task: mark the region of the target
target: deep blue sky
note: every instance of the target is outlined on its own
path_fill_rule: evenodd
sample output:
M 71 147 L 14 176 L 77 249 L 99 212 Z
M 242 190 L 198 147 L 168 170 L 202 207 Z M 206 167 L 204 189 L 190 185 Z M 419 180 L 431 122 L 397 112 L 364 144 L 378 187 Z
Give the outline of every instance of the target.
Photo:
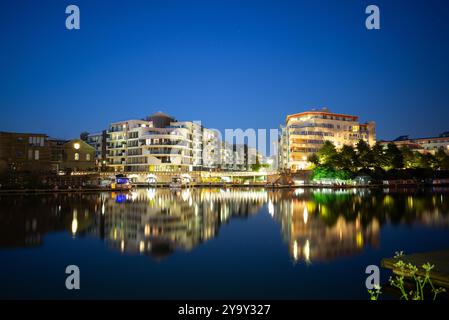
M 201 120 L 205 126 L 215 128 L 277 128 L 288 114 L 304 111 L 312 107 L 326 106 L 336 112 L 360 115 L 362 120 L 377 121 L 378 138 L 394 138 L 399 135 L 426 136 L 449 130 L 449 2 L 445 0 L 400 0 L 258 1 L 208 0 L 112 1 L 0 0 L 0 130 L 13 131 L 43 132 L 56 137 L 76 137 L 83 129 L 92 132 L 107 127 L 109 122 L 133 118 L 141 118 L 160 109 L 182 120 Z M 381 31 L 368 31 L 365 27 L 365 9 L 368 4 L 377 4 L 381 10 Z M 81 11 L 81 31 L 65 30 L 65 7 L 70 4 L 78 4 Z

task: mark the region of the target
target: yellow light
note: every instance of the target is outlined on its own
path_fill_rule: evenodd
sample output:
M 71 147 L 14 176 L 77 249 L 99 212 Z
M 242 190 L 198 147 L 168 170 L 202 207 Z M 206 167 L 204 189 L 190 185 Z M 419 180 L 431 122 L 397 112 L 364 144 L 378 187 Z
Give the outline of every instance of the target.
M 407 203 L 409 208 L 412 209 L 414 205 L 413 197 L 409 196 L 407 199 Z
M 144 241 L 140 241 L 139 248 L 139 249 L 141 253 L 144 252 L 145 249 L 145 245 Z
M 304 208 L 303 214 L 303 218 L 304 224 L 307 224 L 308 220 L 308 210 L 306 205 Z
M 75 216 L 72 221 L 72 227 L 71 225 L 72 234 L 75 235 L 77 231 L 78 225 L 77 219 L 76 216 Z
M 357 247 L 360 248 L 363 246 L 363 236 L 361 232 L 359 232 L 361 231 L 357 232 L 356 239 Z
M 78 143 L 74 143 L 74 147 L 76 150 L 80 149 L 80 144 Z
M 298 245 L 296 240 L 295 239 L 293 246 L 293 256 L 294 260 L 297 260 L 298 258 Z
M 310 261 L 310 244 L 308 239 L 307 239 L 303 249 L 304 255 L 304 257 L 307 263 L 311 262 Z

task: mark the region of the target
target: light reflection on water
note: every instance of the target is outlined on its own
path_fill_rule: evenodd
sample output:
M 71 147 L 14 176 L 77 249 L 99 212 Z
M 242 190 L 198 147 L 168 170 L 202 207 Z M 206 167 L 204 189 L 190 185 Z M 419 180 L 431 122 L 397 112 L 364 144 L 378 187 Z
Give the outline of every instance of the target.
M 259 189 L 174 189 L 139 189 L 128 193 L 64 194 L 21 196 L 0 196 L 2 204 L 0 242 L 1 248 L 36 246 L 41 244 L 44 235 L 53 231 L 68 231 L 74 238 L 92 236 L 103 239 L 107 246 L 121 252 L 139 255 L 148 255 L 158 261 L 162 261 L 177 251 L 187 252 L 217 237 L 221 226 L 234 219 L 245 218 L 258 214 L 264 206 L 272 218 L 279 226 L 284 244 L 288 247 L 288 251 L 292 261 L 305 263 L 329 261 L 339 257 L 350 256 L 362 251 L 368 246 L 375 248 L 381 246 L 380 231 L 383 225 L 417 225 L 447 229 L 449 225 L 449 196 L 445 190 L 429 193 L 415 191 L 395 192 L 390 190 L 374 191 L 366 189 L 345 189 L 341 190 L 319 189 L 269 190 Z

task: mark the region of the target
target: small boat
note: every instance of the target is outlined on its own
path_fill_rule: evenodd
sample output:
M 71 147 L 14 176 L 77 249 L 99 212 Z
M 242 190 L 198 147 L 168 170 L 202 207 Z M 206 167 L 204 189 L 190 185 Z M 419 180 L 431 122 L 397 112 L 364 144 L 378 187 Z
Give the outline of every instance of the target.
M 122 175 L 117 175 L 114 182 L 111 183 L 110 188 L 116 190 L 129 190 L 133 188 L 133 185 L 130 179 Z
M 181 188 L 183 186 L 182 179 L 179 177 L 175 177 L 173 178 L 172 179 L 172 180 L 169 185 L 170 188 L 175 188 L 173 189 Z
M 181 175 L 173 177 L 171 183 L 168 185 L 172 188 L 178 188 L 187 187 L 191 186 L 192 180 L 191 176 L 188 174 L 181 174 Z

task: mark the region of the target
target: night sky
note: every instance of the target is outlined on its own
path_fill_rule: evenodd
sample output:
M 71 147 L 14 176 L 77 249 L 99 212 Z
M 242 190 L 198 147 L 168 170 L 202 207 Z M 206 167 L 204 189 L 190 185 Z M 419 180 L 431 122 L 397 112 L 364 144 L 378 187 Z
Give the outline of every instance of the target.
M 400 0 L 258 1 L 209 0 L 111 1 L 0 0 L 0 131 L 42 132 L 54 137 L 69 138 L 77 137 L 81 131 L 95 132 L 107 127 L 110 122 L 142 117 L 161 110 L 181 120 L 200 120 L 208 128 L 278 128 L 287 115 L 316 107 L 328 106 L 334 112 L 360 115 L 362 121 L 376 120 L 378 139 L 388 139 L 407 134 L 417 137 L 435 135 L 449 130 L 449 0 Z M 381 30 L 368 31 L 365 27 L 365 7 L 370 4 L 379 5 L 381 12 Z M 79 5 L 81 13 L 81 29 L 69 31 L 65 27 L 65 7 L 70 4 Z

